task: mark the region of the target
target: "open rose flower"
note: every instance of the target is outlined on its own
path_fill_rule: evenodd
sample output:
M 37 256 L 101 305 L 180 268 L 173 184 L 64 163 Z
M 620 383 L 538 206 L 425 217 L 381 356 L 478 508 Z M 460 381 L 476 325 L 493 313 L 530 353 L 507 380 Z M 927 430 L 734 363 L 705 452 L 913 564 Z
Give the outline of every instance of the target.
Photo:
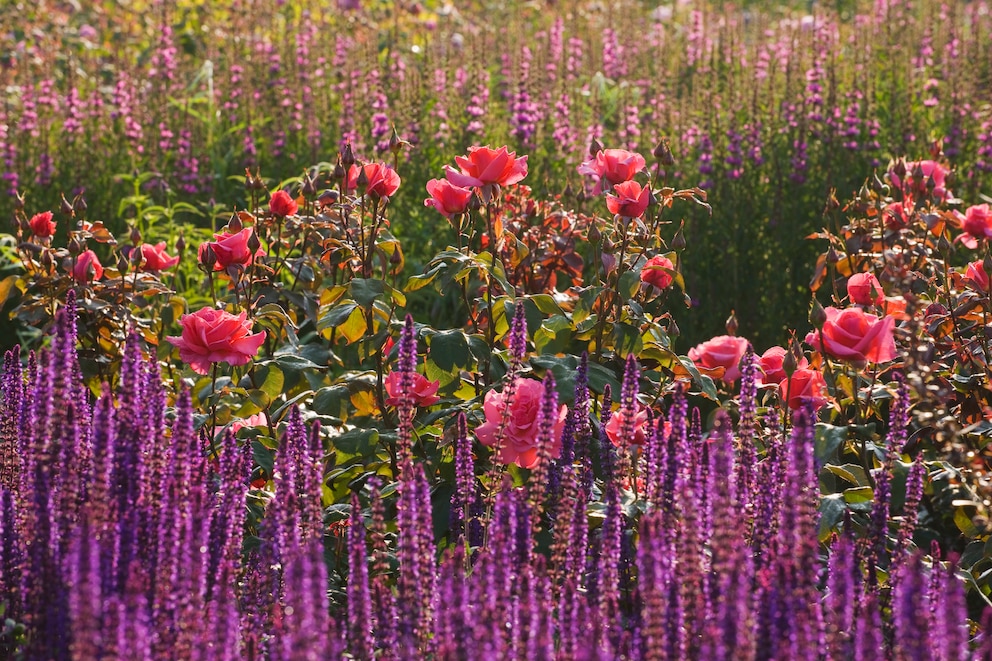
M 420 407 L 425 407 L 433 405 L 441 399 L 436 394 L 439 388 L 439 381 L 430 381 L 423 375 L 419 373 L 412 373 L 410 393 L 415 406 Z M 390 406 L 398 406 L 400 402 L 401 378 L 401 372 L 395 371 L 389 373 L 386 377 L 384 385 L 389 396 L 384 403 Z
M 166 339 L 180 350 L 180 358 L 189 364 L 196 373 L 206 375 L 214 363 L 224 362 L 234 365 L 243 365 L 250 362 L 267 336 L 265 331 L 251 334 L 252 324 L 244 311 L 236 316 L 222 310 L 208 307 L 183 316 L 180 320 L 182 332 L 180 337 L 167 337 Z
M 886 228 L 893 231 L 904 229 L 909 226 L 909 222 L 913 209 L 912 203 L 902 202 L 894 202 L 887 205 L 882 212 L 883 221 Z
M 140 250 L 145 270 L 152 272 L 159 272 L 170 268 L 179 263 L 179 256 L 169 256 L 166 251 L 166 242 L 160 242 L 154 245 L 145 243 L 140 246 Z
M 878 317 L 859 308 L 847 308 L 842 310 L 828 306 L 825 310 L 827 318 L 821 331 L 813 331 L 806 336 L 805 342 L 818 351 L 822 350 L 831 357 L 861 366 L 869 362 L 879 363 L 888 362 L 896 357 L 894 334 L 895 319 L 891 316 Z
M 96 254 L 91 250 L 86 250 L 77 256 L 72 267 L 72 275 L 73 279 L 80 283 L 86 283 L 103 278 L 104 270 Z
M 650 191 L 649 187 L 642 187 L 637 181 L 629 181 L 614 185 L 615 195 L 608 195 L 606 199 L 607 206 L 610 212 L 628 218 L 639 218 L 647 209 L 650 198 Z
M 797 410 L 812 402 L 813 409 L 819 409 L 828 403 L 827 390 L 827 385 L 823 376 L 819 371 L 806 368 L 800 368 L 795 371 L 791 377 L 783 379 L 779 385 L 780 392 L 783 399 L 788 398 L 788 405 L 790 409 Z
M 424 201 L 424 206 L 432 206 L 445 217 L 450 219 L 452 215 L 461 214 L 465 212 L 472 195 L 472 190 L 458 186 L 445 179 L 433 179 L 427 182 L 426 189 L 431 196 Z
M 779 346 L 773 346 L 764 352 L 758 359 L 758 364 L 764 376 L 759 375 L 760 383 L 764 385 L 776 385 L 787 377 L 784 367 L 784 359 L 788 350 Z M 808 367 L 808 362 L 804 355 L 799 361 L 797 365 L 798 368 L 804 368 Z
M 946 187 L 946 179 L 948 172 L 942 165 L 932 160 L 922 160 L 917 162 L 910 162 L 905 164 L 906 172 L 904 177 L 900 177 L 890 170 L 889 176 L 893 186 L 903 192 L 904 196 L 911 197 L 919 196 L 924 197 L 928 196 L 928 181 L 932 176 L 934 184 L 933 198 L 940 201 L 950 198 L 950 194 Z M 923 175 L 921 180 L 917 182 L 914 176 L 918 166 Z
M 35 214 L 29 221 L 29 225 L 33 235 L 40 238 L 47 238 L 53 236 L 56 231 L 56 224 L 53 220 L 53 213 L 50 211 Z
M 721 379 L 728 384 L 736 382 L 741 376 L 739 365 L 748 345 L 748 341 L 741 337 L 722 335 L 702 343 L 689 350 L 688 356 L 700 371 Z
M 972 205 L 967 209 L 961 222 L 964 233 L 959 239 L 967 248 L 976 249 L 980 240 L 987 240 L 992 238 L 992 211 L 988 204 Z
M 517 158 L 515 152 L 510 152 L 506 146 L 495 149 L 486 146 L 470 148 L 467 156 L 458 156 L 455 160 L 460 169 L 458 172 L 449 166 L 445 167 L 445 174 L 448 181 L 457 186 L 465 188 L 474 187 L 486 188 L 492 185 L 503 187 L 517 183 L 527 176 L 527 156 Z
M 860 305 L 868 306 L 873 305 L 880 305 L 884 299 L 882 286 L 873 273 L 867 272 L 853 274 L 848 280 L 847 285 L 847 292 L 851 301 Z
M 635 412 L 631 424 L 633 431 L 632 437 L 626 439 L 622 438 L 622 431 L 626 418 L 623 408 L 613 412 L 605 428 L 605 433 L 613 445 L 617 447 L 624 447 L 630 445 L 643 446 L 650 431 L 648 423 L 649 419 L 649 408 L 637 402 Z
M 290 216 L 296 214 L 298 210 L 297 202 L 285 190 L 277 190 L 271 197 L 269 201 L 269 208 L 270 212 L 277 216 L 282 217 Z
M 965 276 L 970 282 L 969 285 L 983 293 L 988 294 L 990 285 L 989 277 L 985 270 L 983 260 L 978 260 L 969 264 L 966 269 Z
M 395 194 L 401 183 L 401 178 L 391 167 L 383 163 L 370 163 L 363 166 L 353 165 L 348 169 L 345 185 L 346 190 L 357 190 L 360 175 L 364 173 L 366 181 L 364 195 L 374 196 L 387 199 Z
M 207 245 L 211 247 L 216 257 L 216 262 L 214 266 L 214 271 L 221 271 L 232 265 L 248 266 L 252 260 L 252 255 L 249 245 L 250 240 L 254 232 L 253 228 L 248 227 L 234 234 L 219 233 L 214 235 L 215 241 L 201 244 L 198 252 L 201 263 L 203 260 L 204 252 Z M 265 254 L 260 247 L 254 256 Z
M 240 418 L 233 421 L 230 426 L 231 433 L 236 435 L 240 430 L 244 428 L 267 427 L 268 423 L 265 411 L 244 418 Z
M 593 158 L 581 164 L 577 170 L 580 174 L 593 176 L 598 180 L 593 193 L 598 194 L 605 190 L 610 190 L 617 184 L 631 180 L 639 172 L 644 169 L 646 162 L 644 157 L 637 153 L 621 149 L 607 149 L 598 151 Z
M 675 265 L 670 259 L 662 255 L 656 255 L 648 260 L 643 267 L 640 274 L 640 280 L 645 283 L 659 289 L 665 289 L 671 285 L 674 280 L 674 276 L 670 272 L 675 272 Z
M 535 380 L 518 378 L 516 382 L 516 390 L 509 411 L 509 418 L 499 450 L 499 461 L 506 464 L 514 463 L 523 468 L 533 468 L 537 463 L 539 451 L 537 443 L 539 413 L 544 390 L 543 384 Z M 506 406 L 504 393 L 498 393 L 491 389 L 485 396 L 483 407 L 486 421 L 475 430 L 476 437 L 484 444 L 491 447 L 496 446 L 496 437 L 502 416 Z M 567 414 L 567 407 L 562 404 L 553 432 L 553 444 L 549 451 L 552 458 L 558 458 L 561 453 L 561 435 Z

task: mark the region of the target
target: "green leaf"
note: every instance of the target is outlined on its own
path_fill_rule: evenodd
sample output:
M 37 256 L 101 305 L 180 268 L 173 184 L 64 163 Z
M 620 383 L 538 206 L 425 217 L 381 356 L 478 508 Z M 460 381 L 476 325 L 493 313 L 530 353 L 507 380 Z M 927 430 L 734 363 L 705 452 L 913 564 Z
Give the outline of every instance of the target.
M 277 398 L 282 392 L 283 385 L 285 380 L 282 370 L 276 364 L 270 364 L 262 367 L 257 371 L 256 376 L 262 379 L 259 389 L 268 395 L 271 401 Z
M 386 291 L 386 284 L 383 280 L 376 279 L 353 278 L 351 281 L 349 288 L 351 296 L 358 304 L 365 308 L 370 307 L 375 300 L 383 298 Z
M 320 389 L 315 393 L 310 407 L 319 414 L 343 419 L 347 417 L 347 402 L 349 401 L 350 393 L 347 385 L 336 385 L 324 387 Z
M 436 333 L 429 339 L 430 352 L 429 356 L 437 366 L 446 371 L 451 371 L 456 367 L 468 367 L 470 360 L 468 340 L 464 333 L 460 330 L 455 329 Z
M 819 462 L 826 463 L 837 458 L 838 449 L 845 443 L 848 437 L 848 428 L 843 426 L 836 426 L 825 423 L 817 423 L 815 433 L 815 456 Z
M 820 517 L 820 523 L 818 537 L 821 542 L 827 541 L 832 533 L 843 517 L 847 507 L 842 494 L 832 494 L 822 498 L 819 509 Z
M 261 442 L 260 437 L 252 440 L 253 455 L 255 464 L 262 468 L 269 477 L 273 476 L 274 452 L 267 447 Z
M 379 434 L 377 430 L 371 429 L 353 429 L 331 439 L 333 447 L 340 452 L 346 455 L 353 455 L 367 457 L 373 454 L 375 445 L 379 442 Z
M 843 479 L 852 484 L 859 486 L 864 486 L 870 484 L 865 474 L 863 467 L 854 464 L 834 465 L 828 464 L 824 468 L 829 472 Z
M 2 280 L 0 283 L 0 308 L 2 308 L 14 290 L 14 285 L 17 280 L 18 276 L 14 275 L 10 275 Z
M 318 330 L 322 330 L 337 327 L 346 322 L 354 310 L 358 309 L 358 304 L 352 301 L 345 300 L 339 304 L 332 307 L 322 314 L 318 321 Z
M 564 313 L 550 294 L 535 294 L 526 297 L 526 299 L 532 301 L 538 310 L 547 315 L 564 315 Z
M 845 502 L 852 504 L 874 502 L 874 493 L 872 488 L 867 486 L 861 486 L 847 489 L 843 493 Z
M 629 299 L 633 298 L 640 286 L 639 274 L 634 271 L 626 271 L 620 278 L 617 289 L 619 294 L 625 299 Z

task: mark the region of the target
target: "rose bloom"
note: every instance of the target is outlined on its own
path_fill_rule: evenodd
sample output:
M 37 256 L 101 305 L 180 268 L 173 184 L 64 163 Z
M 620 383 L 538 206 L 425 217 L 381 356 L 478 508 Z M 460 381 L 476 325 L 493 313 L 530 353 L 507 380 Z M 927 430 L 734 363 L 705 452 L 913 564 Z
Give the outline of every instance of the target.
M 827 318 L 821 331 L 813 331 L 806 336 L 805 342 L 817 351 L 822 350 L 832 357 L 861 366 L 869 362 L 881 363 L 889 361 L 897 357 L 893 332 L 896 319 L 890 316 L 880 318 L 859 308 L 847 308 L 842 310 L 829 306 L 825 310 Z
M 641 281 L 660 289 L 664 289 L 670 286 L 674 280 L 674 276 L 667 271 L 675 271 L 675 265 L 670 259 L 662 255 L 656 255 L 647 261 L 641 271 L 640 276 Z
M 470 148 L 467 156 L 458 156 L 455 160 L 461 171 L 456 171 L 449 166 L 445 167 L 446 179 L 455 185 L 466 188 L 473 187 L 483 187 L 493 184 L 503 187 L 517 183 L 527 175 L 527 156 L 516 158 L 515 152 L 510 152 L 506 146 L 495 149 L 485 146 Z
M 269 208 L 270 212 L 277 216 L 282 217 L 293 215 L 297 213 L 298 209 L 297 203 L 285 190 L 277 190 L 271 197 L 269 201 Z
M 166 242 L 160 242 L 153 246 L 150 244 L 145 243 L 140 246 L 140 250 L 143 260 L 145 270 L 152 272 L 159 272 L 170 268 L 179 263 L 179 256 L 170 257 L 166 252 Z
M 181 359 L 189 364 L 196 374 L 206 375 L 214 363 L 224 362 L 234 365 L 242 365 L 250 362 L 267 336 L 264 331 L 251 335 L 252 323 L 244 311 L 236 316 L 222 310 L 208 307 L 191 314 L 184 315 L 180 320 L 182 328 L 181 336 L 165 338 L 179 349 Z
M 34 236 L 41 238 L 45 238 L 53 236 L 56 231 L 56 223 L 52 220 L 53 216 L 53 212 L 48 211 L 36 214 L 29 219 L 29 225 Z
M 240 418 L 233 421 L 230 427 L 232 434 L 236 435 L 242 428 L 267 427 L 268 424 L 265 412 L 264 411 L 245 418 Z
M 909 216 L 912 212 L 912 206 L 902 202 L 894 202 L 887 205 L 882 211 L 883 221 L 886 228 L 890 230 L 899 230 L 904 229 L 909 226 Z
M 538 427 L 538 419 L 544 388 L 542 383 L 532 379 L 518 378 L 516 382 L 516 388 L 498 456 L 502 463 L 514 463 L 523 468 L 532 468 L 537 464 L 539 449 L 537 445 Z M 503 412 L 506 408 L 505 394 L 490 390 L 485 396 L 483 408 L 487 420 L 474 431 L 480 442 L 492 448 L 496 443 L 496 435 Z M 567 407 L 562 404 L 553 432 L 553 439 L 549 454 L 553 458 L 558 458 L 561 453 L 561 435 L 567 413 Z
M 865 306 L 876 305 L 880 305 L 884 299 L 883 289 L 881 285 L 873 273 L 867 272 L 861 272 L 853 275 L 848 279 L 847 286 L 848 295 L 852 302 Z
M 606 199 L 607 206 L 610 212 L 628 218 L 637 218 L 643 215 L 649 204 L 650 190 L 647 186 L 643 188 L 637 181 L 627 181 L 614 186 L 617 195 L 608 195 Z
M 72 267 L 72 275 L 73 279 L 80 283 L 87 283 L 93 280 L 98 280 L 102 278 L 104 270 L 96 254 L 91 250 L 86 250 L 77 256 L 75 262 Z
M 424 200 L 424 206 L 432 206 L 445 217 L 450 219 L 452 215 L 464 213 L 473 193 L 470 189 L 457 186 L 445 179 L 432 179 L 427 183 L 426 188 L 431 197 Z
M 633 418 L 633 437 L 624 439 L 621 434 L 626 417 L 622 408 L 613 413 L 605 428 L 606 435 L 614 446 L 619 447 L 630 445 L 643 446 L 650 431 L 648 425 L 649 413 L 648 408 L 638 402 Z
M 946 177 L 949 171 L 933 160 L 923 160 L 916 162 L 910 162 L 906 163 L 905 183 L 894 172 L 890 171 L 890 179 L 895 187 L 903 192 L 907 196 L 923 195 L 928 196 L 927 183 L 928 179 L 932 176 L 934 181 L 933 196 L 935 200 L 944 200 L 950 197 L 950 193 L 946 188 Z M 917 183 L 913 176 L 918 164 L 924 177 Z
M 597 178 L 597 184 L 593 193 L 598 194 L 604 190 L 608 190 L 616 185 L 630 180 L 645 167 L 646 163 L 644 157 L 636 153 L 621 149 L 605 149 L 597 152 L 594 158 L 582 163 L 577 170 L 580 174 L 593 176 Z
M 741 337 L 722 335 L 702 343 L 693 348 L 688 352 L 688 356 L 699 369 L 705 371 L 724 370 L 722 380 L 729 384 L 736 382 L 741 376 L 739 365 L 748 345 L 748 341 Z
M 791 377 L 783 379 L 779 385 L 781 395 L 784 400 L 787 396 L 789 409 L 797 410 L 811 402 L 815 410 L 821 408 L 828 403 L 827 390 L 827 385 L 822 374 L 818 371 L 812 369 L 804 368 L 796 370 Z
M 225 270 L 228 266 L 235 265 L 247 266 L 252 261 L 252 255 L 248 245 L 254 230 L 248 227 L 234 234 L 219 233 L 214 235 L 215 241 L 201 244 L 199 248 L 199 260 L 203 262 L 203 254 L 206 246 L 210 245 L 213 250 L 217 260 L 214 266 L 215 271 Z M 265 253 L 260 247 L 255 256 Z
M 962 223 L 962 228 L 965 232 L 960 238 L 961 242 L 968 247 L 973 249 L 977 247 L 979 240 L 984 240 L 992 238 L 992 210 L 987 203 L 979 205 L 973 205 L 966 210 Z
M 362 168 L 368 181 L 365 185 L 365 194 L 387 199 L 395 195 L 400 186 L 400 177 L 395 170 L 384 163 L 370 163 Z M 348 187 L 353 189 L 358 187 L 358 166 L 352 165 L 348 173 Z M 354 172 L 354 179 L 351 178 Z
M 430 381 L 423 375 L 419 373 L 413 373 L 410 393 L 415 406 L 420 407 L 431 406 L 441 399 L 435 395 L 439 387 L 439 381 Z M 384 403 L 390 406 L 398 406 L 400 402 L 401 372 L 393 371 L 386 376 L 384 385 L 389 396 Z
M 973 289 L 976 285 L 979 292 L 988 293 L 990 285 L 989 277 L 984 268 L 983 260 L 978 260 L 969 264 L 966 269 L 965 277 L 973 282 Z
M 773 346 L 764 352 L 758 359 L 758 364 L 764 375 L 758 378 L 763 385 L 776 385 L 783 379 L 787 377 L 783 364 L 787 349 L 779 346 Z M 808 362 L 804 355 L 798 362 L 797 367 L 802 368 L 808 367 Z

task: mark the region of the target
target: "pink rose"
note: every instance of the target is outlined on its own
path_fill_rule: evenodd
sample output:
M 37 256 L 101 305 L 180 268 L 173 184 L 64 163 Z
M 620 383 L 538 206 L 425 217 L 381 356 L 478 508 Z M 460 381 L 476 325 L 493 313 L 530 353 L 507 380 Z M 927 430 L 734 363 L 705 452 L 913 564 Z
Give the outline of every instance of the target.
M 493 184 L 503 187 L 517 183 L 527 175 L 527 155 L 517 159 L 515 152 L 509 152 L 506 145 L 495 150 L 485 145 L 485 147 L 471 147 L 467 156 L 460 156 L 455 159 L 461 171 L 457 171 L 446 165 L 446 178 L 454 185 L 466 188 L 473 187 L 483 187 Z
M 890 169 L 889 175 L 893 186 L 903 192 L 904 196 L 911 197 L 919 196 L 926 197 L 929 193 L 926 185 L 931 175 L 934 181 L 933 199 L 942 201 L 949 198 L 950 194 L 946 187 L 946 177 L 949 171 L 934 160 L 922 160 L 917 162 L 910 162 L 905 164 L 906 172 L 904 181 Z M 924 176 L 918 183 L 913 175 L 918 166 Z
M 781 382 L 781 380 L 787 377 L 783 364 L 787 349 L 779 346 L 773 346 L 764 352 L 757 361 L 763 373 L 763 377 L 760 377 L 760 382 L 764 385 L 770 384 L 775 385 Z M 799 361 L 797 365 L 798 368 L 804 368 L 808 367 L 808 362 L 804 355 Z
M 806 336 L 805 342 L 817 351 L 822 350 L 832 357 L 853 363 L 860 366 L 870 362 L 880 363 L 890 361 L 896 357 L 894 334 L 895 319 L 891 316 L 881 318 L 855 307 L 841 310 L 833 307 L 826 307 L 825 311 L 827 318 L 821 331 L 813 331 Z
M 419 373 L 413 373 L 410 393 L 416 407 L 429 407 L 441 399 L 435 395 L 439 387 L 439 381 L 430 381 L 423 375 Z M 385 388 L 389 396 L 385 404 L 391 406 L 398 406 L 400 402 L 401 373 L 395 370 L 387 375 L 385 381 Z
M 539 450 L 537 446 L 538 424 L 538 416 L 545 387 L 538 381 L 518 377 L 516 381 L 516 388 L 499 452 L 499 460 L 505 464 L 514 463 L 523 468 L 533 468 L 537 463 Z M 490 390 L 485 396 L 483 408 L 487 421 L 475 430 L 476 437 L 484 444 L 491 447 L 496 445 L 496 434 L 506 405 L 503 393 Z M 553 433 L 553 444 L 550 452 L 551 458 L 559 458 L 561 451 L 561 434 L 567 413 L 567 407 L 562 404 Z
M 892 230 L 899 230 L 904 229 L 909 226 L 909 219 L 912 212 L 912 204 L 908 204 L 904 202 L 894 202 L 887 205 L 882 211 L 883 221 L 886 228 Z
M 464 213 L 473 193 L 470 189 L 457 186 L 445 179 L 432 179 L 427 183 L 426 188 L 431 197 L 424 200 L 424 206 L 432 206 L 449 220 L 452 215 Z
M 577 170 L 580 174 L 593 176 L 597 178 L 597 183 L 593 193 L 598 194 L 604 190 L 609 190 L 616 185 L 630 180 L 645 167 L 646 163 L 644 157 L 636 153 L 621 149 L 605 149 L 597 152 L 594 158 L 582 163 Z
M 804 368 L 796 370 L 790 378 L 783 379 L 779 385 L 780 392 L 783 399 L 788 398 L 788 407 L 796 411 L 811 402 L 815 410 L 821 408 L 828 403 L 827 386 L 823 376 L 819 371 Z
M 237 317 L 223 310 L 212 308 L 204 308 L 194 313 L 185 315 L 179 320 L 183 330 L 180 337 L 166 337 L 168 341 L 180 349 L 180 358 L 189 364 L 196 373 L 206 375 L 213 363 L 224 362 L 234 365 L 243 365 L 251 361 L 266 337 L 265 330 L 251 335 L 252 323 L 243 311 Z
M 87 283 L 94 280 L 98 280 L 102 278 L 104 270 L 96 254 L 91 250 L 86 250 L 77 256 L 74 264 L 72 268 L 72 275 L 73 279 L 80 283 Z
M 270 212 L 277 216 L 284 217 L 296 214 L 298 210 L 297 202 L 285 190 L 277 190 L 271 197 L 269 201 L 269 208 Z
M 643 188 L 637 181 L 627 181 L 614 186 L 617 195 L 608 195 L 606 199 L 607 206 L 610 212 L 628 218 L 638 218 L 644 213 L 648 206 L 650 198 L 650 190 L 647 186 Z
M 617 447 L 622 447 L 630 445 L 643 446 L 650 431 L 648 427 L 649 411 L 647 407 L 637 402 L 632 424 L 633 437 L 625 439 L 621 436 L 626 417 L 622 408 L 613 413 L 605 428 L 605 433 L 613 445 Z
M 261 412 L 242 419 L 240 418 L 233 421 L 230 427 L 231 433 L 236 435 L 242 428 L 267 427 L 268 424 L 265 412 Z
M 364 166 L 363 170 L 368 181 L 365 192 L 366 195 L 377 197 L 381 199 L 387 199 L 393 196 L 396 192 L 401 184 L 401 180 L 398 174 L 390 167 L 383 163 L 371 163 Z
M 853 275 L 848 279 L 847 286 L 848 295 L 851 301 L 860 305 L 868 306 L 873 305 L 880 305 L 884 299 L 884 295 L 881 285 L 873 273 L 867 272 L 861 272 Z
M 208 244 L 212 248 L 216 258 L 216 262 L 214 266 L 214 271 L 221 271 L 232 265 L 247 266 L 252 260 L 252 255 L 249 245 L 249 241 L 254 231 L 253 228 L 248 227 L 234 234 L 219 233 L 214 235 L 215 241 L 201 244 L 199 250 L 199 258 L 202 263 L 205 248 Z M 255 256 L 265 253 L 260 247 Z
M 966 211 L 962 223 L 963 235 L 958 239 L 966 246 L 973 249 L 978 246 L 978 241 L 992 238 L 992 211 L 988 204 L 972 205 Z
M 45 238 L 53 236 L 56 231 L 56 224 L 53 220 L 53 213 L 49 211 L 36 214 L 29 220 L 29 225 L 34 236 L 41 238 Z
M 973 283 L 973 288 L 977 287 L 978 291 L 985 293 L 989 293 L 990 284 L 989 277 L 984 268 L 983 260 L 977 260 L 968 265 L 964 276 Z
M 166 253 L 166 242 L 161 242 L 153 246 L 147 243 L 140 245 L 140 250 L 144 264 L 144 268 L 151 272 L 159 272 L 170 268 L 179 263 L 179 256 L 171 257 Z
M 656 255 L 647 261 L 641 271 L 640 276 L 641 281 L 659 289 L 665 289 L 671 285 L 674 280 L 674 276 L 668 271 L 675 271 L 675 265 L 670 259 L 662 255 Z
M 704 372 L 729 384 L 736 382 L 741 376 L 739 365 L 748 345 L 748 341 L 741 337 L 722 335 L 711 339 L 698 345 L 689 351 L 688 356 L 700 371 Z

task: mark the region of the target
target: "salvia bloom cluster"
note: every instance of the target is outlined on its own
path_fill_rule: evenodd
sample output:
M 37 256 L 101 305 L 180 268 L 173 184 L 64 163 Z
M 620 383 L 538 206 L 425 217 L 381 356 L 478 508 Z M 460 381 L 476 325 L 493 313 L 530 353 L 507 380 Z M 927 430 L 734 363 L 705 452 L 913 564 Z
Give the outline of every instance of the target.
M 755 402 L 759 362 L 749 350 L 744 355 L 739 423 L 720 411 L 708 433 L 680 390 L 665 411 L 638 409 L 638 363 L 628 360 L 617 411 L 590 398 L 585 361 L 578 369 L 573 406 L 561 414 L 551 376 L 538 386 L 535 421 L 536 454 L 530 479 L 521 486 L 489 484 L 475 471 L 470 430 L 463 414 L 454 421 L 455 489 L 449 501 L 432 493 L 433 477 L 412 457 L 412 418 L 421 395 L 415 392 L 416 338 L 409 318 L 400 340 L 397 392 L 400 472 L 393 497 L 374 479 L 354 492 L 344 535 L 331 534 L 322 511 L 324 436 L 293 407 L 284 415 L 271 490 L 251 489 L 252 448 L 228 432 L 211 441 L 196 431 L 189 392 L 181 391 L 170 405 L 155 363 L 143 357 L 137 339 L 129 341 L 117 392 L 105 388 L 95 400 L 80 382 L 71 299 L 59 316 L 51 346 L 22 365 L 14 352 L 5 357 L 0 390 L 0 598 L 6 617 L 25 625 L 22 650 L 28 659 L 302 659 L 306 658 L 465 659 L 989 659 L 992 641 L 969 631 L 964 593 L 951 556 L 942 562 L 938 547 L 927 558 L 911 543 L 927 471 L 919 461 L 909 471 L 904 504 L 890 502 L 894 458 L 888 455 L 873 472 L 875 494 L 865 533 L 856 538 L 850 518 L 834 533 L 820 536 L 813 411 L 808 405 L 785 426 L 774 409 L 759 419 Z M 904 443 L 908 418 L 904 386 L 891 413 L 891 448 Z M 330 558 L 348 564 L 347 588 L 331 601 L 328 596 Z M 385 510 L 396 504 L 396 530 L 386 528 Z M 502 393 L 509 400 L 526 395 L 523 384 Z M 614 424 L 610 444 L 596 431 Z M 450 506 L 447 530 L 434 525 Z M 13 640 L 0 638 L 5 653 L 13 653 Z M 519 346 L 519 318 L 510 343 Z M 889 527 L 898 506 L 900 524 Z

